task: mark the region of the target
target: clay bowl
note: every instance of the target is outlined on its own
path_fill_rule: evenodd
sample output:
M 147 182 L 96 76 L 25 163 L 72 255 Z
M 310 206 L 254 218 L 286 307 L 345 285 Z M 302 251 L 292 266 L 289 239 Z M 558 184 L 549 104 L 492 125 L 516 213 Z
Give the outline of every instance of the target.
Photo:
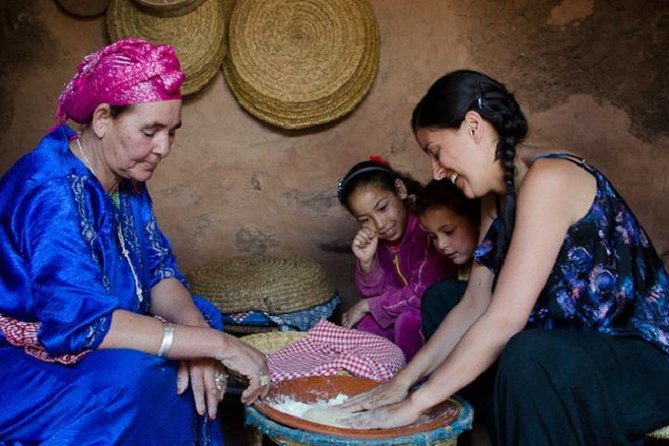
M 273 408 L 270 404 L 280 401 L 284 398 L 289 397 L 297 401 L 308 403 L 334 398 L 341 393 L 349 397 L 371 389 L 381 383 L 369 379 L 351 376 L 317 376 L 283 381 L 272 385 L 268 395 L 254 404 L 255 409 L 268 418 L 280 424 L 304 431 L 320 434 L 362 439 L 377 439 L 402 437 L 430 431 L 446 426 L 454 422 L 461 414 L 462 405 L 452 400 L 448 400 L 434 407 L 417 422 L 409 426 L 387 429 L 357 429 L 336 427 L 317 423 L 291 415 Z

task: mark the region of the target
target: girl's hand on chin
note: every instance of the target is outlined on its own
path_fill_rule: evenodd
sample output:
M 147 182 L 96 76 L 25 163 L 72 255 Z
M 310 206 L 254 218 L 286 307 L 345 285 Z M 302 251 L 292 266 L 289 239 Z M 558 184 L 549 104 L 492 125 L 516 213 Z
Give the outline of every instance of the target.
M 361 228 L 356 235 L 352 244 L 352 250 L 354 254 L 358 259 L 363 267 L 370 267 L 374 258 L 378 245 L 378 237 L 375 230 L 367 228 Z

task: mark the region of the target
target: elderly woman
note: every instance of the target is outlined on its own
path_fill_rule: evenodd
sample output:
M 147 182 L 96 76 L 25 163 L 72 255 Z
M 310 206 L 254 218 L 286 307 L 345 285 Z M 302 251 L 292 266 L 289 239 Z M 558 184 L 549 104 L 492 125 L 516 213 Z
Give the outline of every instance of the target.
M 0 444 L 84 445 L 88 444 L 197 445 L 223 444 L 215 412 L 225 390 L 225 368 L 235 369 L 250 380 L 241 400 L 248 404 L 267 391 L 268 371 L 264 355 L 210 325 L 221 327 L 216 310 L 204 300 L 190 296 L 165 235 L 159 230 L 145 184 L 161 160 L 169 154 L 181 121 L 181 97 L 179 89 L 184 77 L 172 47 L 126 38 L 85 57 L 76 74 L 59 97 L 57 117 L 85 124 L 79 134 L 63 124 L 47 135 L 34 151 L 21 158 L 0 180 L 0 407 Z

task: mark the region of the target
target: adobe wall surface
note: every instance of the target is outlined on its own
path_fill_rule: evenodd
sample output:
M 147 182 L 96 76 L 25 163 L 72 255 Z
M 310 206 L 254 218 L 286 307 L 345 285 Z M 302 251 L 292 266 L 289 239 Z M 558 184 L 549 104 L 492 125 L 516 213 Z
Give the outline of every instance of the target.
M 357 297 L 351 283 L 354 264 L 348 246 L 357 224 L 338 204 L 335 194 L 336 181 L 351 165 L 373 153 L 382 155 L 398 168 L 426 181 L 430 176 L 429 160 L 419 151 L 408 124 L 412 108 L 435 79 L 449 70 L 465 67 L 484 71 L 506 83 L 524 106 L 531 126 L 530 143 L 542 146 L 569 149 L 589 159 L 612 179 L 650 234 L 659 252 L 669 257 L 669 209 L 666 198 L 669 188 L 669 96 L 667 50 L 669 46 L 669 3 L 663 0 L 647 0 L 643 2 L 578 0 L 479 0 L 466 2 L 446 0 L 371 0 L 382 32 L 380 70 L 369 94 L 353 113 L 333 123 L 304 131 L 281 131 L 250 116 L 236 103 L 220 71 L 209 85 L 184 101 L 183 124 L 173 151 L 149 183 L 161 227 L 170 237 L 184 271 L 223 256 L 260 254 L 306 256 L 321 262 L 341 290 L 346 306 Z M 67 14 L 52 0 L 4 2 L 0 5 L 0 172 L 4 172 L 22 154 L 31 149 L 53 122 L 52 114 L 57 96 L 83 55 L 107 43 L 103 16 L 85 20 Z

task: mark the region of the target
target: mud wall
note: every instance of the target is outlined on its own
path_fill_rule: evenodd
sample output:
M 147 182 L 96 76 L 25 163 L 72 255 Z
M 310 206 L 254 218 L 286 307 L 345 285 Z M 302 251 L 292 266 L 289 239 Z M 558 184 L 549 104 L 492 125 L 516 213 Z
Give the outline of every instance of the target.
M 347 247 L 356 225 L 335 200 L 335 182 L 352 164 L 374 152 L 383 155 L 396 167 L 426 181 L 430 176 L 428 159 L 419 152 L 408 125 L 411 110 L 433 80 L 447 71 L 464 67 L 482 70 L 504 81 L 524 106 L 531 125 L 530 144 L 568 149 L 583 155 L 609 175 L 644 224 L 659 251 L 669 257 L 669 208 L 665 197 L 669 191 L 669 95 L 667 51 L 669 47 L 669 1 L 649 0 L 643 2 L 578 0 L 476 0 L 472 1 L 430 0 L 371 0 L 381 29 L 381 59 L 378 75 L 368 96 L 352 114 L 333 123 L 305 131 L 280 131 L 255 119 L 239 107 L 227 87 L 222 72 L 201 91 L 184 101 L 183 122 L 173 152 L 149 183 L 161 226 L 171 239 L 184 271 L 223 256 L 261 254 L 306 256 L 322 263 L 341 291 L 347 305 L 356 298 L 351 282 L 353 259 Z M 26 0 L 0 3 L 0 173 L 36 144 L 43 133 L 53 124 L 52 112 L 56 98 L 82 56 L 107 42 L 103 16 L 87 19 L 67 15 L 53 0 Z

